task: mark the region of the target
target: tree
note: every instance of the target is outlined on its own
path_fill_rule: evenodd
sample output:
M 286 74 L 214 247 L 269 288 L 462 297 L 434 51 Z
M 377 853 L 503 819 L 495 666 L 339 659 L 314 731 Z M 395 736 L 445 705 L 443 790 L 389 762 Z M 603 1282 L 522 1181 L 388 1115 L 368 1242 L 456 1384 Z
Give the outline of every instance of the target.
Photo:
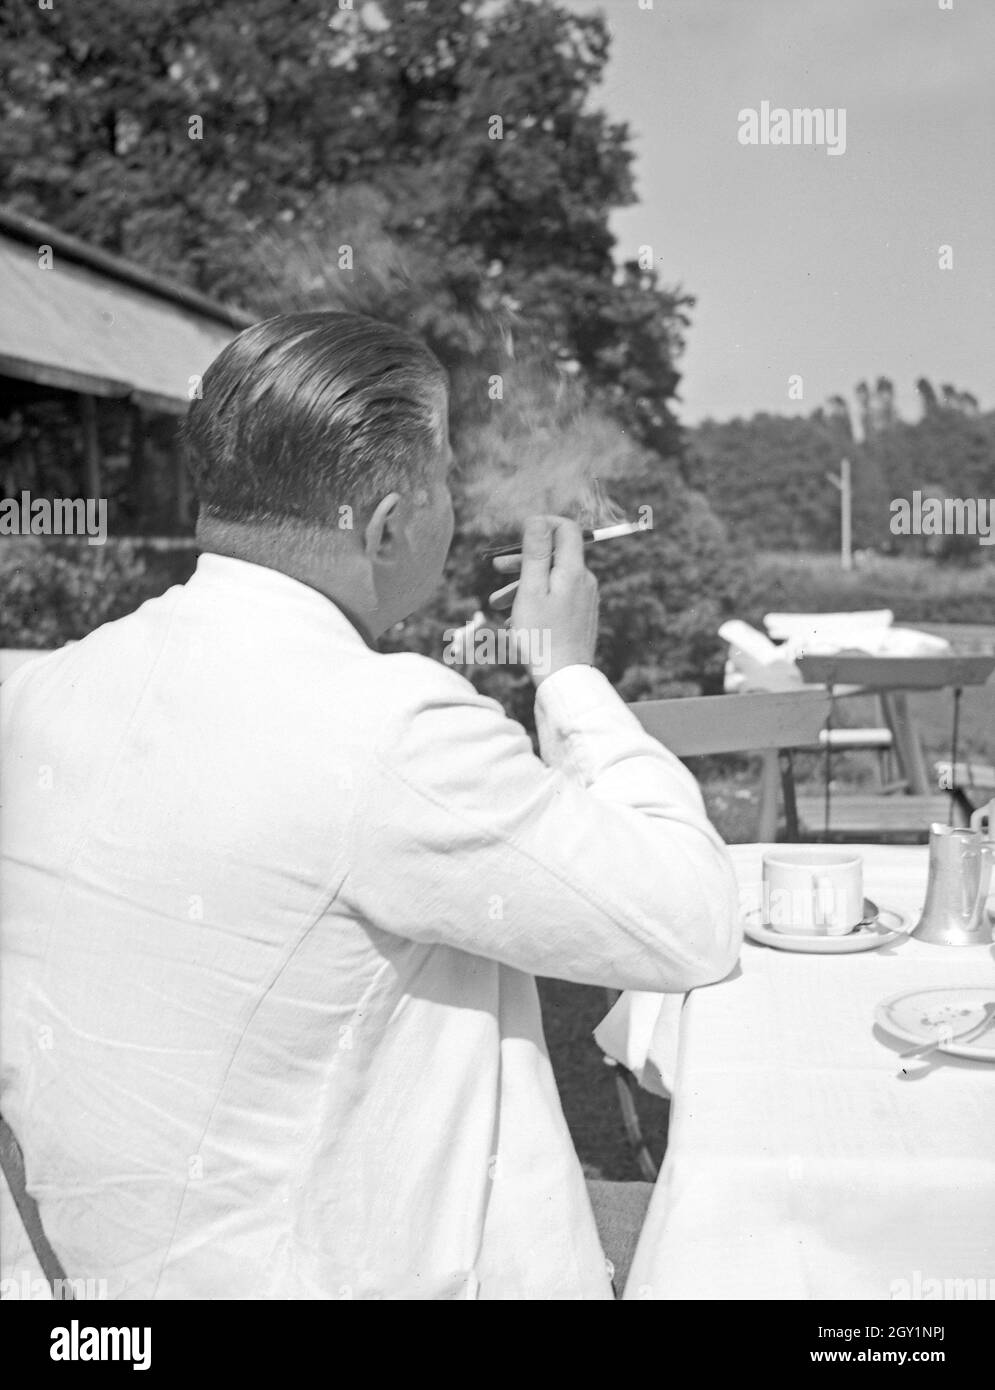
M 852 443 L 854 436 L 852 421 L 848 404 L 843 396 L 833 395 L 828 400 L 825 412 L 826 418 L 834 423 L 839 430 L 841 441 L 848 444 Z
M 633 199 L 629 131 L 590 105 L 608 55 L 608 27 L 601 17 L 576 15 L 550 0 L 383 0 L 344 10 L 326 0 L 216 0 L 209 6 L 182 0 L 135 6 L 134 0 L 76 0 L 73 5 L 5 7 L 0 22 L 10 77 L 0 100 L 0 179 L 13 206 L 212 293 L 258 305 L 257 241 L 290 262 L 310 244 L 341 277 L 362 278 L 382 243 L 401 248 L 419 293 L 417 316 L 449 364 L 475 360 L 492 371 L 496 347 L 576 364 L 588 391 L 658 453 L 674 452 L 681 440 L 672 409 L 688 297 L 659 288 L 654 272 L 629 268 L 616 278 L 608 214 Z
M 873 410 L 873 426 L 876 431 L 887 430 L 893 428 L 898 418 L 895 404 L 893 383 L 887 377 L 881 376 L 876 381 Z
M 819 412 L 812 417 L 779 417 L 762 412 L 748 420 L 737 419 L 726 423 L 704 422 L 690 435 L 688 480 L 703 491 L 734 537 L 768 549 L 830 549 L 838 538 L 838 494 L 826 481 L 827 472 L 837 472 L 843 449 L 851 447 L 838 419 Z
M 689 434 L 688 476 L 705 494 L 732 534 L 764 549 L 834 550 L 839 533 L 837 493 L 825 483 L 825 472 L 835 472 L 843 455 L 852 461 L 854 538 L 858 547 L 894 550 L 897 542 L 890 529 L 892 498 L 909 497 L 916 488 L 935 497 L 987 498 L 995 494 L 995 413 L 979 414 L 976 398 L 949 385 L 942 388 L 942 406 L 925 377 L 916 382 L 925 413 L 915 424 L 900 420 L 894 408 L 894 390 L 889 378 L 879 377 L 873 395 L 864 382 L 855 391 L 865 423 L 864 439 L 854 441 L 846 401 L 837 396 L 807 418 L 758 415 L 719 424 L 708 420 Z M 979 548 L 975 537 L 955 537 L 939 549 L 944 556 L 990 557 L 990 548 Z M 926 538 L 901 538 L 901 551 L 927 551 Z
M 684 443 L 673 412 L 678 358 L 692 300 L 641 264 L 615 265 L 609 213 L 633 200 L 629 133 L 592 105 L 608 53 L 607 23 L 546 0 L 387 0 L 343 10 L 331 0 L 161 0 L 154 8 L 125 0 L 78 0 L 46 12 L 24 5 L 0 13 L 10 79 L 0 98 L 0 176 L 15 207 L 262 314 L 295 308 L 346 307 L 415 328 L 451 372 L 459 527 L 443 595 L 396 640 L 438 656 L 445 627 L 470 615 L 479 597 L 482 536 L 513 527 L 531 507 L 549 507 L 600 520 L 636 477 L 641 500 L 656 498 L 658 531 L 596 562 L 606 569 L 605 668 L 635 694 L 716 678 L 722 650 L 714 633 L 736 590 L 727 544 L 704 499 L 682 485 L 673 461 Z M 473 676 L 524 714 L 530 703 L 523 673 L 490 670 Z
M 930 381 L 925 377 L 920 377 L 916 383 L 916 389 L 918 394 L 923 415 L 930 415 L 940 408 L 935 391 Z

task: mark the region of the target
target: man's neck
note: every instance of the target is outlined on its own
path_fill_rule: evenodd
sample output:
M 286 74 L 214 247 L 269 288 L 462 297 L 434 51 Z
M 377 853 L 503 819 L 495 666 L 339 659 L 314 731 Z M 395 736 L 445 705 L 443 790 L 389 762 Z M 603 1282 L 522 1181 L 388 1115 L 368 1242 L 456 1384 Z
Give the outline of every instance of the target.
M 362 591 L 362 566 L 333 533 L 318 532 L 287 521 L 264 526 L 205 518 L 198 522 L 196 537 L 200 550 L 273 569 L 318 592 L 335 604 L 371 648 L 384 627 L 377 620 L 375 605 L 370 605 Z

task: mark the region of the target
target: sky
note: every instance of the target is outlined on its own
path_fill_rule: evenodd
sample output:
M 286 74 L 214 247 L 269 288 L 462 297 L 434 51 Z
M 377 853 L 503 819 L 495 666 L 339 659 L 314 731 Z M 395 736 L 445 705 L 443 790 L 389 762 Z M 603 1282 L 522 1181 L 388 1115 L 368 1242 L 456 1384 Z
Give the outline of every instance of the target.
M 995 0 L 641 0 L 565 1 L 572 10 L 605 14 L 613 34 L 612 55 L 596 104 L 631 127 L 639 203 L 612 216 L 621 256 L 650 245 L 663 285 L 680 286 L 696 297 L 682 368 L 679 414 L 689 424 L 762 411 L 807 414 L 835 393 L 852 400 L 856 382 L 891 377 L 902 417 L 919 418 L 915 381 L 920 375 L 974 393 L 984 410 L 995 407 L 995 85 Z M 846 146 L 839 156 L 813 145 L 741 144 L 741 110 L 771 107 L 846 110 Z M 952 269 L 940 269 L 941 246 L 952 249 Z

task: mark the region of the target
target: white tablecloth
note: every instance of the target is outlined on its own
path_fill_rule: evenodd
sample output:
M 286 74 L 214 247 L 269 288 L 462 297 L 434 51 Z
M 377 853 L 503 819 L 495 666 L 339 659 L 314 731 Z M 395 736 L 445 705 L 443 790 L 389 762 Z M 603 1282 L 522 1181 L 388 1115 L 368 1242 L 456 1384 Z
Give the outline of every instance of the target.
M 995 1297 L 995 1066 L 947 1056 L 901 1080 L 897 1053 L 909 1047 L 874 1028 L 875 1004 L 901 991 L 937 985 L 995 985 L 995 947 L 946 948 L 903 939 L 896 945 L 865 953 L 837 956 L 793 954 L 747 943 L 738 970 L 729 980 L 681 999 L 626 995 L 598 1034 L 607 1051 L 669 1085 L 674 1095 L 668 1148 L 626 1290 L 626 1299 L 754 1299 Z M 924 847 L 863 846 L 866 892 L 880 904 L 918 915 L 924 896 L 928 855 Z M 733 848 L 741 884 L 759 880 L 762 845 Z

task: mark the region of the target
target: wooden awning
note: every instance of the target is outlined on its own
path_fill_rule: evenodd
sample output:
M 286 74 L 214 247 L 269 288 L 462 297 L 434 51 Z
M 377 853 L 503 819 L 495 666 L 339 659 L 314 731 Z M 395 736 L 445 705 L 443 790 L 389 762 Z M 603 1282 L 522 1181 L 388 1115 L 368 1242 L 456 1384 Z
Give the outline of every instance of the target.
M 90 249 L 48 227 L 5 213 L 0 214 L 0 374 L 90 395 L 129 398 L 148 409 L 183 414 L 190 399 L 191 378 L 199 376 L 250 317 L 153 276 L 127 263 Z M 39 247 L 51 247 L 51 268 L 45 269 Z

